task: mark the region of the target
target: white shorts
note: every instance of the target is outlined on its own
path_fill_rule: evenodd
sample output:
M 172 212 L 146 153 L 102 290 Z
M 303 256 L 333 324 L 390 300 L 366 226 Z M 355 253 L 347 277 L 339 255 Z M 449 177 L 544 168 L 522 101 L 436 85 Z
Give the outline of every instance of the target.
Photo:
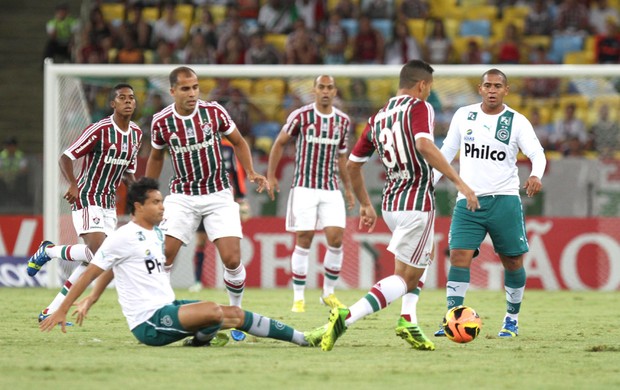
M 394 254 L 396 259 L 400 261 L 415 267 L 422 268 L 427 267 L 431 261 L 431 253 L 434 237 L 434 211 L 429 212 L 411 211 L 383 211 L 382 216 L 387 225 L 392 232 L 392 237 L 387 248 L 390 252 Z
M 72 211 L 72 219 L 75 230 L 78 236 L 89 233 L 101 232 L 108 236 L 117 229 L 117 212 L 115 208 L 111 209 L 105 209 L 99 206 L 93 206 L 91 205 L 79 210 Z
M 331 226 L 345 228 L 346 220 L 346 213 L 344 201 L 342 194 L 339 190 L 326 190 L 312 189 L 301 187 L 294 187 L 290 190 L 288 200 L 286 218 L 286 230 L 290 232 L 301 231 L 313 231 L 322 229 Z
M 242 233 L 239 209 L 239 205 L 235 201 L 231 190 L 227 189 L 213 194 L 199 195 L 169 194 L 164 201 L 164 217 L 159 226 L 163 233 L 181 240 L 186 245 L 192 240 L 201 220 L 203 220 L 205 231 L 211 241 L 224 237 L 237 237 L 242 238 Z

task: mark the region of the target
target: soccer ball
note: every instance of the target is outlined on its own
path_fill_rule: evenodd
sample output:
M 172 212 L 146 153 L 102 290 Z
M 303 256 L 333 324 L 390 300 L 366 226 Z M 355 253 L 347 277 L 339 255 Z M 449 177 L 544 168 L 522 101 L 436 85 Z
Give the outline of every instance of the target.
M 458 306 L 448 310 L 443 320 L 442 326 L 448 339 L 458 343 L 467 343 L 473 341 L 479 334 L 482 327 L 482 322 L 479 316 L 474 309 L 466 306 Z

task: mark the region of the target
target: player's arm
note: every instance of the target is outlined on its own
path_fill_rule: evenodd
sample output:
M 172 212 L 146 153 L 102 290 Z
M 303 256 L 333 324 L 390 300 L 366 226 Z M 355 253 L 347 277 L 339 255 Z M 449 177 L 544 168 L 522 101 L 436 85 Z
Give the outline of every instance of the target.
M 69 187 L 64 196 L 64 197 L 70 204 L 75 202 L 78 197 L 78 187 L 77 180 L 74 174 L 73 167 L 73 161 L 70 157 L 65 154 L 62 154 L 59 160 L 60 169 L 62 173 L 65 178 L 69 183 Z
M 136 180 L 134 173 L 125 172 L 122 177 L 122 180 L 125 185 L 128 186 L 135 182 Z
M 63 301 L 59 308 L 38 325 L 41 331 L 51 331 L 56 325 L 60 323 L 62 332 L 66 334 L 66 327 L 65 327 L 67 312 L 76 300 L 95 279 L 105 271 L 94 264 L 90 263 L 84 272 L 70 290 Z
M 284 131 L 280 131 L 273 144 L 270 152 L 268 161 L 267 178 L 270 184 L 270 188 L 268 192 L 271 200 L 275 200 L 275 193 L 280 191 L 278 180 L 276 176 L 276 172 L 282 156 L 285 145 L 289 142 L 292 137 Z
M 547 162 L 544 150 L 531 125 L 528 120 L 523 127 L 521 132 L 519 133 L 518 144 L 519 147 L 532 163 L 532 169 L 530 175 L 525 183 L 523 187 L 526 191 L 527 196 L 531 197 L 540 192 L 543 186 L 541 180 L 545 171 Z
M 146 167 L 145 176 L 151 178 L 155 179 L 159 179 L 162 171 L 165 157 L 165 149 L 160 149 L 152 147 L 148 158 Z
M 440 151 L 435 145 L 432 139 L 424 137 L 416 137 L 415 140 L 416 144 L 416 148 L 423 156 L 427 162 L 454 183 L 458 191 L 464 195 L 467 201 L 467 209 L 474 211 L 480 208 L 478 200 L 473 190 L 463 181 L 455 170 L 448 162 Z
M 72 314 L 75 316 L 77 313 L 76 323 L 81 326 L 83 322 L 84 318 L 86 318 L 89 310 L 98 300 L 105 290 L 108 285 L 110 284 L 114 277 L 113 271 L 114 270 L 110 269 L 103 272 L 100 276 L 96 278 L 93 289 L 90 294 L 81 300 L 76 304 L 77 308 Z
M 254 170 L 250 148 L 238 129 L 234 128 L 234 130 L 226 136 L 233 146 L 234 152 L 246 173 L 249 181 L 258 185 L 257 192 L 261 193 L 265 189 L 269 190 L 269 184 L 267 180 L 264 176 L 257 173 Z
M 460 149 L 461 138 L 457 120 L 453 119 L 450 125 L 450 127 L 440 150 L 443 155 L 450 165 L 456 156 Z M 442 177 L 442 173 L 436 169 L 433 169 L 433 186 L 435 186 Z
M 364 162 L 353 161 L 349 159 L 346 164 L 346 168 L 350 179 L 352 188 L 355 195 L 360 204 L 360 214 L 359 229 L 367 228 L 368 232 L 372 232 L 376 224 L 377 216 L 376 212 L 373 207 L 365 185 L 365 181 L 362 172 L 362 167 Z
M 350 178 L 348 173 L 347 164 L 348 158 L 346 153 L 341 153 L 338 158 L 339 174 L 343 184 L 345 193 L 345 199 L 348 209 L 351 210 L 355 205 L 355 199 L 352 191 Z

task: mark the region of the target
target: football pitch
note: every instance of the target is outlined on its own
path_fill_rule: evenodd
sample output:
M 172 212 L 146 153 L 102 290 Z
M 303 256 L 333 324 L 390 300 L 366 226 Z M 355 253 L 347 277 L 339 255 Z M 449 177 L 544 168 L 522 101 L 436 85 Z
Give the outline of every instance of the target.
M 436 345 L 436 351 L 416 351 L 393 333 L 400 310 L 400 299 L 385 310 L 357 322 L 342 337 L 331 352 L 265 339 L 254 339 L 231 343 L 221 348 L 189 348 L 177 343 L 164 347 L 141 346 L 129 331 L 116 299 L 116 291 L 109 290 L 92 309 L 83 327 L 69 327 L 66 335 L 57 330 L 50 333 L 39 333 L 36 315 L 55 296 L 56 290 L 5 288 L 0 290 L 0 311 L 3 317 L 0 335 L 0 389 L 323 389 L 327 390 L 370 389 L 620 389 L 620 292 L 551 292 L 526 290 L 519 325 L 520 335 L 514 339 L 499 339 L 497 335 L 505 309 L 504 292 L 469 291 L 465 302 L 477 310 L 484 322 L 480 337 L 468 344 L 456 344 L 444 338 L 439 339 L 432 337 L 445 311 L 445 290 L 424 290 L 418 307 L 419 323 Z M 291 313 L 292 291 L 283 289 L 246 289 L 244 308 L 284 322 L 300 330 L 309 330 L 326 323 L 329 309 L 319 303 L 319 290 L 306 291 L 306 313 Z M 198 293 L 177 290 L 177 298 L 228 301 L 225 291 L 205 290 Z M 337 291 L 339 299 L 346 304 L 353 304 L 366 290 Z

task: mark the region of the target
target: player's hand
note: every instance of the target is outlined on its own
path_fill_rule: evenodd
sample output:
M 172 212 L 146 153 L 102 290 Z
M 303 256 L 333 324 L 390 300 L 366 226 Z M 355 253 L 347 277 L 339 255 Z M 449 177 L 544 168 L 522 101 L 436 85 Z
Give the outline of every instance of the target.
M 88 296 L 76 303 L 75 302 L 76 310 L 71 314 L 75 317 L 77 313 L 76 323 L 82 327 L 83 320 L 88 317 L 87 316 L 89 309 L 94 303 L 94 300 L 89 296 Z
M 354 208 L 355 204 L 355 197 L 352 191 L 348 189 L 345 189 L 345 199 L 347 207 L 348 210 L 352 210 Z
M 526 182 L 523 187 L 526 191 L 526 193 L 528 197 L 532 197 L 538 193 L 539 193 L 542 188 L 542 184 L 541 179 L 535 176 L 530 176 Z
M 455 186 L 459 192 L 465 196 L 467 203 L 467 209 L 473 212 L 480 208 L 479 200 L 472 189 L 463 182 L 462 182 Z
M 61 325 L 61 331 L 66 334 L 66 313 L 61 313 L 60 311 L 56 311 L 48 316 L 46 319 L 39 323 L 39 327 L 41 331 L 45 331 L 48 332 L 52 330 L 56 326 L 59 324 Z
M 360 213 L 359 230 L 367 229 L 369 233 L 373 231 L 376 224 L 377 218 L 377 214 L 374 208 L 371 204 L 369 205 L 360 205 Z
M 68 189 L 63 197 L 69 204 L 72 204 L 76 202 L 78 198 L 78 190 L 77 185 L 72 184 Z
M 271 200 L 275 200 L 275 192 L 279 193 L 280 192 L 279 183 L 277 179 L 276 178 L 273 178 L 269 179 L 269 185 L 268 194 Z
M 258 185 L 256 192 L 261 193 L 265 190 L 269 191 L 270 187 L 269 183 L 265 176 L 255 173 L 253 173 L 248 175 L 248 177 L 249 181 Z

